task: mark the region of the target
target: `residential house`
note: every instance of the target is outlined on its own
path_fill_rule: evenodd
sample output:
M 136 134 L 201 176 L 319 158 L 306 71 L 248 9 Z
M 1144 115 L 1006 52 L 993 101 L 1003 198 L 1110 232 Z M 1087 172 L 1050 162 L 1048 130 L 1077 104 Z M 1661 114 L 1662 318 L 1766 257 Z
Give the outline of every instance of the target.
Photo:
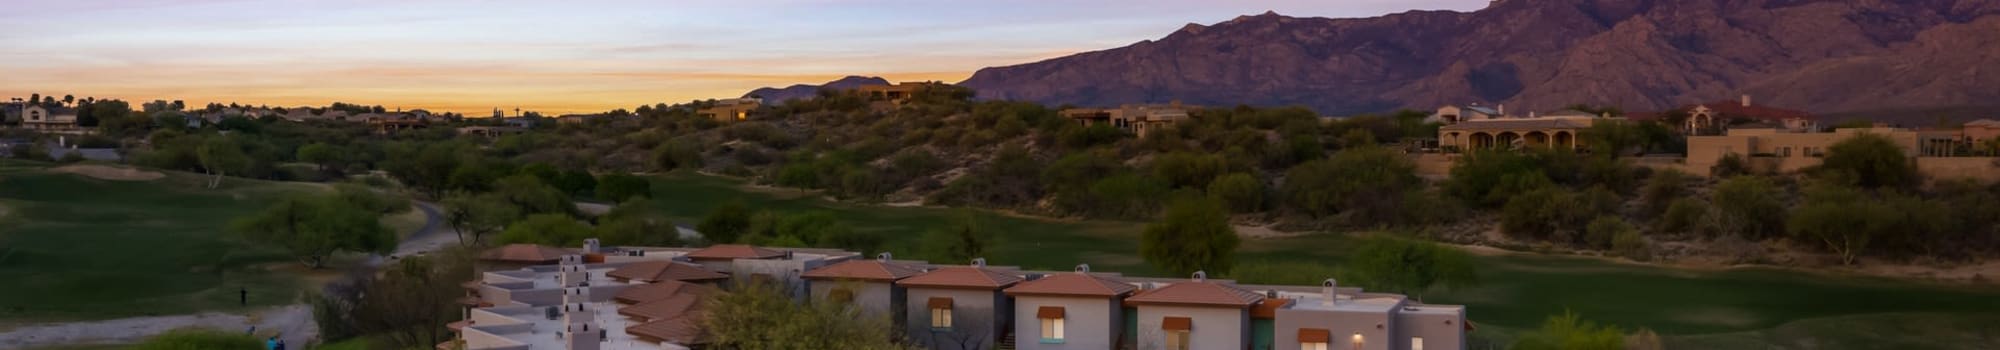
M 1178 102 L 1167 104 L 1130 104 L 1115 108 L 1077 108 L 1067 109 L 1060 112 L 1063 117 L 1073 120 L 1084 126 L 1099 125 L 1109 125 L 1142 136 L 1166 130 L 1172 126 L 1189 119 L 1188 110 Z
M 1251 349 L 1253 339 L 1251 309 L 1265 299 L 1257 293 L 1239 288 L 1228 282 L 1207 280 L 1204 272 L 1196 272 L 1193 279 L 1143 291 L 1125 299 L 1125 303 L 1136 307 L 1135 337 L 1138 348 L 1172 350 L 1213 349 Z
M 27 129 L 45 133 L 74 134 L 88 134 L 91 130 L 79 125 L 77 111 L 73 108 L 30 105 L 22 109 L 21 116 L 21 126 Z
M 1409 301 L 1402 295 L 1364 292 L 1358 288 L 1339 288 L 1335 280 L 1327 279 L 1319 291 L 1303 291 L 1293 288 L 1283 291 L 1272 289 L 1269 295 L 1283 302 L 1266 302 L 1288 306 L 1274 309 L 1275 325 L 1272 331 L 1274 339 L 1271 349 L 1284 350 L 1359 349 L 1364 350 L 1447 349 L 1462 350 L 1466 348 L 1465 334 L 1468 328 L 1463 306 L 1425 305 Z
M 892 85 L 862 85 L 855 88 L 855 90 L 872 100 L 883 101 L 888 101 L 899 105 L 911 98 L 919 91 L 927 86 L 939 83 L 929 82 L 903 82 Z
M 1010 272 L 987 268 L 984 259 L 976 259 L 972 265 L 943 267 L 897 281 L 896 285 L 907 289 L 905 324 L 908 338 L 918 344 L 923 344 L 934 350 L 989 350 L 989 345 L 1001 342 L 1014 313 L 1009 299 L 1002 291 L 1024 280 Z
M 1019 283 L 1004 290 L 1005 294 L 1013 298 L 1013 329 L 1015 349 L 1076 350 L 1084 349 L 1099 350 L 1119 349 L 1126 336 L 1123 301 L 1138 289 L 1133 285 L 1117 278 L 1090 273 L 1088 265 L 1079 265 L 1073 273 L 1058 273 Z
M 640 283 L 645 283 L 667 281 L 675 281 L 691 283 L 721 283 L 730 280 L 730 275 L 710 270 L 699 265 L 669 260 L 655 260 L 628 264 L 608 272 L 607 276 L 620 281 Z
M 721 122 L 730 122 L 747 120 L 747 118 L 762 106 L 762 100 L 757 98 L 716 99 L 710 106 L 697 110 L 697 115 Z
M 505 126 L 468 126 L 455 129 L 459 135 L 471 135 L 489 138 L 497 138 L 501 136 L 522 133 L 526 132 L 526 129 L 517 127 Z
M 1860 135 L 1869 134 L 1887 137 L 1900 146 L 1907 157 L 1951 157 L 1965 144 L 1958 130 L 1917 130 L 1883 127 L 1837 129 L 1831 132 L 1803 132 L 1771 128 L 1729 128 L 1723 135 L 1691 136 L 1687 138 L 1687 151 L 1686 166 L 1691 173 L 1705 174 L 1724 158 L 1733 155 L 1742 158 L 1753 171 L 1765 173 L 1792 172 L 1821 164 L 1826 151 L 1836 143 Z
M 925 271 L 918 265 L 894 261 L 886 251 L 873 260 L 852 259 L 808 271 L 801 276 L 808 284 L 813 300 L 818 301 L 850 304 L 868 315 L 885 316 L 904 315 L 907 299 L 907 290 L 895 283 L 900 280 L 921 274 Z M 896 319 L 897 324 L 901 326 L 901 319 Z
M 1424 121 L 1449 125 L 1470 121 L 1497 119 L 1513 119 L 1505 114 L 1504 104 L 1498 107 L 1488 107 L 1475 105 L 1464 106 L 1442 106 Z

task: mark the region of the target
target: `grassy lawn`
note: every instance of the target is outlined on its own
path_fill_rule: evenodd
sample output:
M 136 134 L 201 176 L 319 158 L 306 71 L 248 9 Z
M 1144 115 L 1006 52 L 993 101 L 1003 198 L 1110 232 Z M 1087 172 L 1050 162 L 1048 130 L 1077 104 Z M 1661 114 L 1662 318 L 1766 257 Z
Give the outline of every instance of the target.
M 1741 269 L 1700 271 L 1615 263 L 1594 259 L 1508 254 L 1476 257 L 1484 283 L 1472 289 L 1424 296 L 1429 302 L 1467 305 L 1483 336 L 1506 339 L 1519 330 L 1535 328 L 1546 316 L 1572 309 L 1590 319 L 1632 329 L 1646 327 L 1665 335 L 1670 344 L 1706 348 L 1814 347 L 1853 348 L 1923 348 L 1935 345 L 1992 343 L 2000 334 L 2000 287 L 1943 285 L 1868 277 L 1835 276 L 1774 269 Z M 881 232 L 890 237 L 891 251 L 909 257 L 921 233 L 948 222 L 960 209 L 909 208 L 833 203 L 797 191 L 748 189 L 731 179 L 677 173 L 659 177 L 653 189 L 662 209 L 689 226 L 711 209 L 729 200 L 741 200 L 755 208 L 785 212 L 830 211 L 859 229 Z M 1108 221 L 1061 221 L 1014 217 L 983 211 L 970 212 L 984 225 L 1002 233 L 990 259 L 995 265 L 1017 265 L 1034 269 L 1066 270 L 1077 263 L 1090 263 L 1094 269 L 1150 276 L 1160 275 L 1136 255 L 1141 223 Z M 1348 254 L 1350 239 L 1340 235 L 1324 234 L 1292 238 L 1246 241 L 1237 260 L 1305 261 L 1339 266 Z M 1984 342 L 1949 342 L 1986 336 Z M 1921 326 L 1926 332 L 1893 331 Z
M 10 214 L 0 218 L 0 280 L 8 281 L 6 288 L 0 288 L 0 323 L 63 321 L 239 310 L 237 289 L 249 287 L 251 307 L 293 303 L 303 285 L 290 258 L 275 250 L 252 247 L 229 238 L 225 231 L 228 220 L 253 211 L 287 194 L 313 190 L 316 186 L 230 179 L 217 189 L 202 188 L 203 179 L 193 174 L 171 173 L 164 179 L 139 182 L 110 181 L 44 171 L 45 164 L 0 161 L 0 203 Z

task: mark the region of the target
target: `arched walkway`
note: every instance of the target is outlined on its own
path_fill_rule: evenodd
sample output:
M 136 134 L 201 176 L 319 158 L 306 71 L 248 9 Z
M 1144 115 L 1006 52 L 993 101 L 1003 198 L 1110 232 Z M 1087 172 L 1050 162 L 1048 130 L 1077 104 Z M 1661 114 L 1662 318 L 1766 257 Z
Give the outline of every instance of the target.
M 1544 147 L 1550 144 L 1550 139 L 1547 133 L 1539 131 L 1532 131 L 1525 134 L 1524 137 L 1525 141 L 1523 146 L 1536 147 Z
M 1478 132 L 1470 135 L 1470 145 L 1472 149 L 1485 149 L 1494 147 L 1495 143 L 1494 136 L 1490 134 L 1482 132 Z
M 1575 149 L 1575 138 L 1572 133 L 1565 131 L 1559 131 L 1554 134 L 1554 147 L 1558 148 Z
M 1510 132 L 1503 132 L 1497 135 L 1495 140 L 1495 146 L 1507 149 L 1515 149 L 1515 142 L 1521 139 L 1520 135 L 1514 132 L 1508 131 Z

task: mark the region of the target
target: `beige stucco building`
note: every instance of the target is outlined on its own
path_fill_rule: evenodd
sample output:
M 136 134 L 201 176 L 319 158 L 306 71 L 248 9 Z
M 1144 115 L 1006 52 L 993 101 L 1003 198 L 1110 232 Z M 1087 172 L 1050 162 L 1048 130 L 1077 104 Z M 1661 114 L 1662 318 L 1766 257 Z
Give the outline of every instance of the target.
M 697 115 L 722 122 L 730 122 L 747 120 L 753 113 L 762 106 L 762 100 L 757 98 L 718 99 L 711 106 L 697 110 Z
M 1584 147 L 1579 134 L 1597 122 L 1613 118 L 1606 118 L 1586 116 L 1551 116 L 1547 117 L 1486 119 L 1464 121 L 1439 127 L 1438 148 L 1449 153 L 1483 149 L 1561 148 L 1566 149 L 1579 149 Z
M 1061 111 L 1061 115 L 1084 126 L 1099 125 L 1109 125 L 1141 136 L 1145 136 L 1155 132 L 1160 132 L 1189 119 L 1188 109 L 1177 102 L 1167 104 L 1129 104 L 1114 108 L 1074 108 Z
M 21 110 L 21 126 L 27 129 L 45 133 L 76 134 L 88 134 L 90 130 L 79 125 L 77 111 L 73 109 L 64 107 L 48 107 L 36 105 L 29 105 Z
M 1744 159 L 1753 172 L 1780 173 L 1792 172 L 1820 164 L 1828 148 L 1837 143 L 1857 135 L 1866 134 L 1885 136 L 1903 148 L 1908 157 L 1951 157 L 1963 142 L 1959 132 L 1950 130 L 1915 130 L 1883 127 L 1838 129 L 1831 132 L 1794 132 L 1772 128 L 1730 129 L 1720 136 L 1691 136 L 1687 138 L 1686 171 L 1695 174 L 1706 174 L 1722 159 L 1733 154 Z

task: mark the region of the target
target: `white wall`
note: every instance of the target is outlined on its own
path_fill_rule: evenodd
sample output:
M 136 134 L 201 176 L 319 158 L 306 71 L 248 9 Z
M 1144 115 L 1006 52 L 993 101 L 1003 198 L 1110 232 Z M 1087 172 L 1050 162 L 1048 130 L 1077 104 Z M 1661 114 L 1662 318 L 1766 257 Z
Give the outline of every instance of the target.
M 1165 348 L 1165 332 L 1161 330 L 1164 317 L 1186 317 L 1192 321 L 1190 340 L 1192 344 L 1191 349 L 1249 349 L 1251 337 L 1248 312 L 1247 308 L 1163 306 L 1143 305 L 1137 308 L 1138 321 L 1136 338 L 1140 349 Z

